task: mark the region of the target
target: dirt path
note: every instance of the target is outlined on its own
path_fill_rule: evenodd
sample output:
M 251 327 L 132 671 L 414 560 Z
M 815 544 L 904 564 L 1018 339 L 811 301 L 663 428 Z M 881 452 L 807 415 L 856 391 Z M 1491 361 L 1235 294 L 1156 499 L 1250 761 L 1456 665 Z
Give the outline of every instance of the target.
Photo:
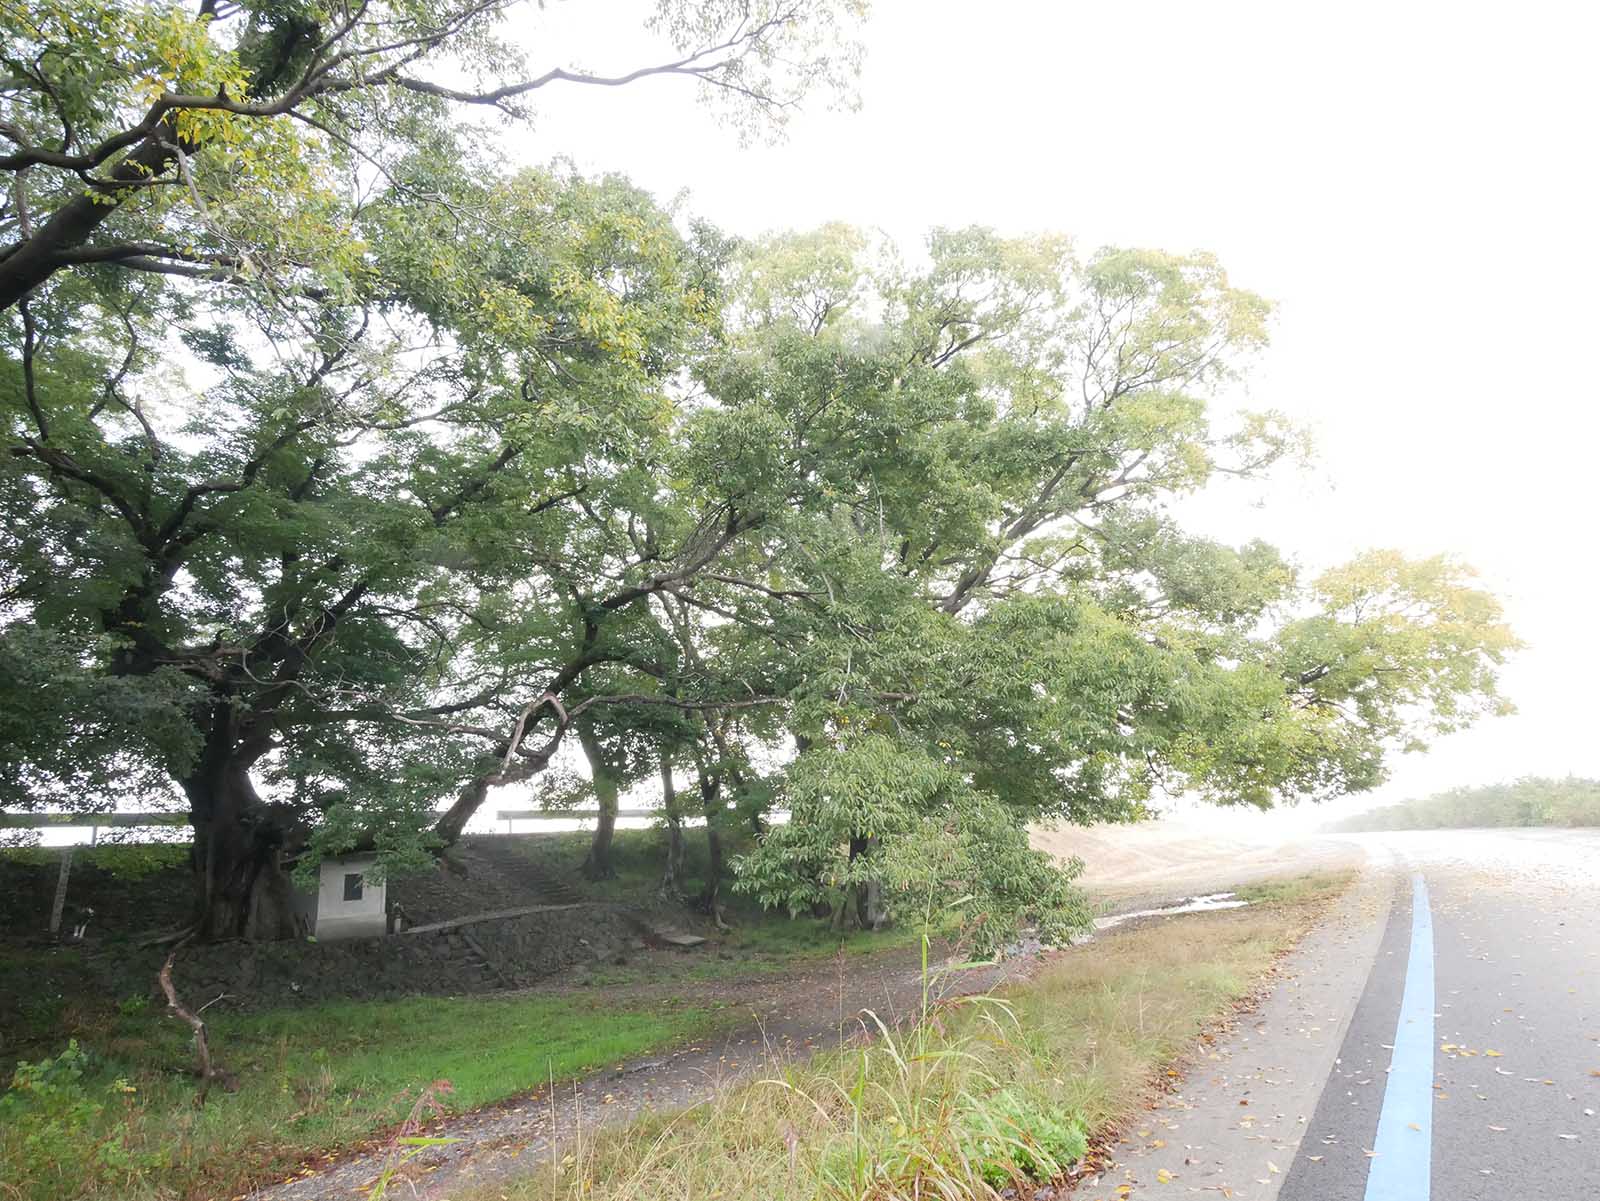
M 754 979 L 718 989 L 723 997 L 736 1003 L 749 1017 L 729 1032 L 651 1059 L 627 1064 L 549 1090 L 543 1087 L 502 1104 L 456 1116 L 426 1132 L 459 1141 L 430 1150 L 403 1167 L 389 1185 L 391 1197 L 437 1201 L 495 1181 L 549 1167 L 552 1147 L 599 1126 L 623 1122 L 649 1112 L 671 1112 L 703 1102 L 721 1090 L 786 1057 L 801 1056 L 861 1035 L 863 1010 L 871 1010 L 889 1024 L 918 1013 L 924 986 L 916 947 L 822 962 L 803 972 Z M 306 1176 L 259 1189 L 250 1196 L 258 1201 L 355 1201 L 380 1176 L 390 1152 L 382 1148 L 348 1157 Z M 939 998 L 982 992 L 1026 973 L 1037 960 L 1028 956 L 994 967 L 937 973 L 932 991 Z

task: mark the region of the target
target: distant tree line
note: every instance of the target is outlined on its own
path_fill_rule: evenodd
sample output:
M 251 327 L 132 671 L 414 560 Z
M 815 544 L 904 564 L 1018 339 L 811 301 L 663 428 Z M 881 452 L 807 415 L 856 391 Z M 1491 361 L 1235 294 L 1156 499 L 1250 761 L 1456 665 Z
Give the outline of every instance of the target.
M 1527 776 L 1513 781 L 1478 787 L 1462 787 L 1371 810 L 1336 823 L 1333 828 L 1343 832 L 1447 828 L 1559 826 L 1563 827 L 1600 826 L 1600 780 L 1578 777 L 1552 778 Z

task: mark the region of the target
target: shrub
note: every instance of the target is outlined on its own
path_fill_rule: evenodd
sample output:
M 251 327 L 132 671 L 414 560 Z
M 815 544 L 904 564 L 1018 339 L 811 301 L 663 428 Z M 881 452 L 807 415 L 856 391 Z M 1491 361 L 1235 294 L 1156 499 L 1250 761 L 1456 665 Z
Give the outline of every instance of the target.
M 1040 1183 L 1057 1178 L 1087 1153 L 1087 1133 L 1081 1117 L 1065 1113 L 1034 1093 L 1005 1087 L 994 1094 L 970 1101 L 966 1122 L 972 1137 L 965 1155 L 991 1187 L 998 1189 L 1015 1181 L 1018 1176 Z
M 119 1176 L 125 1177 L 165 1165 L 168 1157 L 165 1151 L 136 1151 L 131 1141 L 106 1132 L 100 1119 L 107 1107 L 103 1095 L 127 1102 L 137 1090 L 121 1076 L 95 1089 L 89 1082 L 99 1065 L 95 1056 L 73 1039 L 57 1056 L 18 1064 L 8 1091 L 0 1098 L 0 1145 L 38 1171 L 23 1182 L 33 1185 L 36 1197 L 56 1197 L 56 1182 L 42 1177 L 55 1167 L 72 1165 L 80 1180 L 104 1181 Z

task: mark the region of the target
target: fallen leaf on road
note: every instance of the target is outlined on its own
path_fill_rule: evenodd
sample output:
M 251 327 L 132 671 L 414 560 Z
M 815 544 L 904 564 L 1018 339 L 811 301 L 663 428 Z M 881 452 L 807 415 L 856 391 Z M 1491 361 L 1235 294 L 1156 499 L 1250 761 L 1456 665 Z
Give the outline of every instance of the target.
M 1495 1050 L 1486 1049 L 1484 1054 L 1489 1057 L 1503 1057 L 1503 1053 L 1499 1051 Z
M 1171 1183 L 1173 1179 L 1172 1174 L 1165 1168 L 1158 1170 L 1156 1179 L 1158 1183 L 1163 1184 Z

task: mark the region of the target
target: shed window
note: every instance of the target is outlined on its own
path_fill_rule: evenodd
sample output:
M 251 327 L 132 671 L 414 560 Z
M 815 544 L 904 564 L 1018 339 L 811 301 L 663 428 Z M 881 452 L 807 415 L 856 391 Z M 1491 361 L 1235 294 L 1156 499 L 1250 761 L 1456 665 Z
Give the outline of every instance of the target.
M 361 900 L 363 893 L 363 875 L 359 873 L 346 873 L 343 878 L 343 901 L 352 902 Z

